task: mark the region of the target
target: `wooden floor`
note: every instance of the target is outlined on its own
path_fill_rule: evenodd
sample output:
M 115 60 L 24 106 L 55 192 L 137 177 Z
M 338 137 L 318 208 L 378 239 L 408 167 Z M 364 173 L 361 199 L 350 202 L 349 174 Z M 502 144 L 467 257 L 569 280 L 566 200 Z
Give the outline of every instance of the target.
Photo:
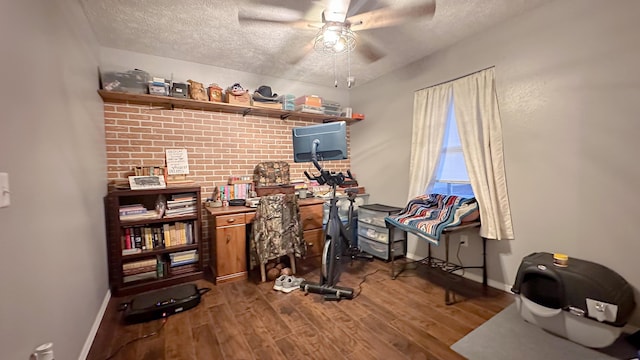
M 273 282 L 259 283 L 255 273 L 250 280 L 217 285 L 205 280 L 197 281 L 198 287 L 211 287 L 197 307 L 167 318 L 165 323 L 161 320 L 132 325 L 123 325 L 116 307 L 127 298 L 112 298 L 109 304 L 89 354 L 89 360 L 103 360 L 114 354 L 113 359 L 329 359 L 465 359 L 448 347 L 513 302 L 513 295 L 493 289 L 483 292 L 479 284 L 462 279 L 455 281 L 456 288 L 463 295 L 457 295 L 455 304 L 448 306 L 444 304 L 444 289 L 438 285 L 443 279 L 439 272 L 421 267 L 417 270 L 406 271 L 394 281 L 390 277 L 390 264 L 377 260 L 369 263 L 355 263 L 343 271 L 340 286 L 353 287 L 358 295 L 355 299 L 336 302 L 325 301 L 317 294 L 305 294 L 299 290 L 286 294 L 272 289 Z M 312 282 L 318 282 L 318 270 L 301 263 L 298 275 Z M 135 339 L 155 331 L 159 334 L 131 342 Z

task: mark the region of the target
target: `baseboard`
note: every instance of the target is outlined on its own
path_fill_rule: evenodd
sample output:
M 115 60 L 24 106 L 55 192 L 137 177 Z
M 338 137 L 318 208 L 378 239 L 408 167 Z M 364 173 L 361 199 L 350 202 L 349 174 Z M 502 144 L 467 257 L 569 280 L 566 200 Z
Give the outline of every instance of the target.
M 490 287 L 504 291 L 511 294 L 511 285 L 502 283 L 501 282 L 488 279 L 486 284 Z M 468 271 L 461 277 L 471 280 L 475 282 L 482 283 L 482 276 L 477 274 L 472 273 Z M 415 255 L 411 253 L 406 253 L 406 257 L 411 260 L 418 260 L 422 258 Z
M 80 360 L 86 360 L 89 352 L 98 330 L 107 308 L 111 295 L 110 290 L 107 290 L 105 296 L 97 314 L 92 327 L 86 339 L 82 350 L 78 358 Z

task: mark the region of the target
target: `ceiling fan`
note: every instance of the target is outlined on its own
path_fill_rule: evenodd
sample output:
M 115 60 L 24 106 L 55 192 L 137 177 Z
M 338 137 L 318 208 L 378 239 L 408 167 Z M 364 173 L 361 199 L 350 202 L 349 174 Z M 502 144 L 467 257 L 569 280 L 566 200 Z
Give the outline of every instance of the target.
M 294 64 L 298 62 L 303 58 L 313 49 L 317 51 L 334 54 L 338 53 L 356 51 L 370 62 L 374 62 L 385 56 L 384 52 L 377 47 L 360 32 L 368 30 L 396 26 L 412 20 L 431 19 L 436 9 L 435 0 L 427 0 L 420 3 L 398 8 L 394 7 L 384 7 L 360 13 L 357 12 L 367 0 L 359 0 L 352 4 L 350 0 L 316 0 L 312 2 L 322 10 L 320 21 L 310 21 L 303 19 L 291 21 L 265 18 L 258 15 L 247 14 L 239 11 L 238 18 L 240 22 L 262 22 L 283 24 L 297 29 L 317 31 L 316 35 L 299 54 L 290 57 L 290 62 Z M 359 32 L 357 40 L 357 47 L 355 32 Z

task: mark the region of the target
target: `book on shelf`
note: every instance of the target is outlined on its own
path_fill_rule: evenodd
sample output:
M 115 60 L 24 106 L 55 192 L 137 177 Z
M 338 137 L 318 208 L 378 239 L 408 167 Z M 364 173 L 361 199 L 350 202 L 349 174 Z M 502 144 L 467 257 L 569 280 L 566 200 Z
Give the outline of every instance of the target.
M 195 243 L 194 239 L 193 238 L 193 223 L 191 222 L 189 222 L 185 224 L 186 226 L 186 230 L 185 228 L 186 234 L 186 244 L 190 245 Z
M 154 176 L 164 175 L 165 171 L 165 167 L 163 166 L 137 166 L 132 170 L 134 170 L 134 174 L 137 176 L 143 176 L 156 175 Z
M 154 269 L 153 271 L 145 272 L 137 274 L 124 276 L 123 278 L 123 282 L 125 283 L 137 281 L 153 279 L 157 279 L 157 271 Z
M 194 197 L 189 199 L 181 200 L 167 200 L 167 206 L 170 208 L 175 208 L 182 207 L 190 205 L 195 205 L 197 201 Z
M 177 256 L 170 256 L 170 266 L 172 267 L 195 263 L 198 261 L 198 256 L 197 252 L 192 254 L 188 254 Z M 172 255 L 174 254 L 169 254 Z
M 139 204 L 133 204 L 129 205 L 121 205 L 119 208 L 119 214 L 120 216 L 127 215 L 131 215 L 147 213 L 148 209 L 146 209 L 143 205 Z
M 190 263 L 192 264 L 187 264 L 183 265 L 170 267 L 169 272 L 171 276 L 179 275 L 196 271 L 198 270 L 198 265 L 195 263 Z
M 165 217 L 171 216 L 173 215 L 177 216 L 180 215 L 195 214 L 196 212 L 196 208 L 194 205 L 190 205 L 185 207 L 172 209 L 166 209 L 165 212 Z
M 166 264 L 164 261 L 160 261 L 160 259 L 157 264 L 156 270 L 158 279 L 159 278 L 163 278 L 167 276 L 167 269 Z
M 135 247 L 132 241 L 132 239 L 131 228 L 126 228 L 125 231 L 125 240 L 124 249 L 135 249 Z
M 172 242 L 171 236 L 170 225 L 171 224 L 163 224 L 164 243 L 165 246 L 171 246 Z
M 136 268 L 127 269 L 123 269 L 123 275 L 127 276 L 129 275 L 133 275 L 146 272 L 155 271 L 157 266 L 157 263 L 154 264 Z
M 162 246 L 161 236 L 161 232 L 160 228 L 156 227 L 153 227 L 152 230 L 152 240 L 153 248 L 161 248 Z
M 121 214 L 119 217 L 120 221 L 126 222 L 127 221 L 136 221 L 153 219 L 157 219 L 161 217 L 161 214 L 155 210 L 146 210 L 145 212 L 132 214 L 124 215 Z
M 173 267 L 179 266 L 196 263 L 197 262 L 197 258 L 193 259 L 191 259 L 183 260 L 175 262 L 171 262 L 170 266 Z
M 169 254 L 170 257 L 175 257 L 187 255 L 193 255 L 197 253 L 197 250 L 195 249 L 190 249 L 192 250 L 187 250 L 175 252 Z
M 186 200 L 190 199 L 195 200 L 197 199 L 197 197 L 196 193 L 190 192 L 188 193 L 181 193 L 173 194 L 171 195 L 171 199 L 175 201 L 182 200 Z
M 141 228 L 139 227 L 135 227 L 132 229 L 133 233 L 133 243 L 136 249 L 137 248 L 142 249 L 142 243 Z
M 194 253 L 192 254 L 185 254 L 181 255 L 171 256 L 170 259 L 172 263 L 179 263 L 184 261 L 193 260 L 197 260 L 198 256 L 198 255 Z
M 135 210 L 124 210 L 119 211 L 120 218 L 133 215 L 147 214 L 149 210 L 145 209 L 137 209 Z
M 139 253 L 141 253 L 142 250 L 138 248 L 130 248 L 126 249 L 122 249 L 122 255 L 124 256 Z
M 122 266 L 123 271 L 126 270 L 139 268 L 147 266 L 153 266 L 157 263 L 157 259 L 153 258 L 154 259 L 146 259 L 129 262 L 123 263 Z

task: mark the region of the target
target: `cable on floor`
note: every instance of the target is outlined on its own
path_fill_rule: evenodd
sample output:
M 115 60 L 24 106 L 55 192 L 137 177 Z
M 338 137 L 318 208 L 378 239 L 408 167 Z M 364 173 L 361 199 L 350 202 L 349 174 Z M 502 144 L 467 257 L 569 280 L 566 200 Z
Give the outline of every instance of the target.
M 355 296 L 351 299 L 354 299 L 358 297 L 362 291 L 362 286 L 365 282 L 368 276 L 372 275 L 383 269 L 380 269 L 380 268 L 376 270 L 369 273 L 364 276 L 362 280 L 358 285 L 358 293 L 354 295 Z
M 164 317 L 162 320 L 162 323 L 159 328 L 155 331 L 136 338 L 129 341 L 121 345 L 110 355 L 106 358 L 104 359 L 107 360 L 114 358 L 124 347 L 129 345 L 137 341 L 153 336 L 158 335 L 166 323 L 168 318 Z

